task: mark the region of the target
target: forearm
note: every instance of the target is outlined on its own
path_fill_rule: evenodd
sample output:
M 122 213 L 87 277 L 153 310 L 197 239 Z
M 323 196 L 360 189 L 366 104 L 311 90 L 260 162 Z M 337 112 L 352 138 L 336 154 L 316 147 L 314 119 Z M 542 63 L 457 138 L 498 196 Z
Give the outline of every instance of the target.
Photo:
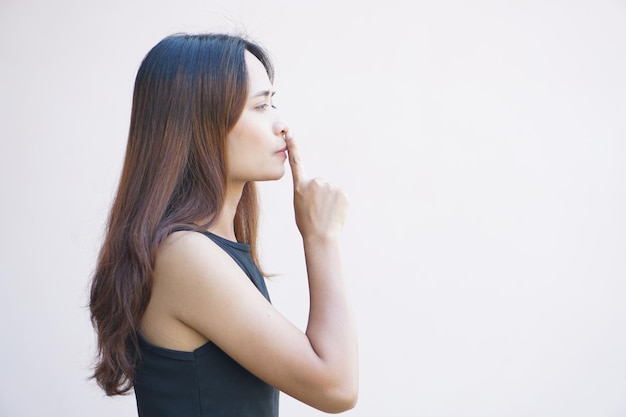
M 343 271 L 339 238 L 330 237 L 304 238 L 304 244 L 310 292 L 310 307 L 309 318 L 306 333 L 315 352 L 323 363 L 329 374 L 339 385 L 356 390 L 358 375 L 358 359 L 356 326 L 353 312 L 349 298 Z

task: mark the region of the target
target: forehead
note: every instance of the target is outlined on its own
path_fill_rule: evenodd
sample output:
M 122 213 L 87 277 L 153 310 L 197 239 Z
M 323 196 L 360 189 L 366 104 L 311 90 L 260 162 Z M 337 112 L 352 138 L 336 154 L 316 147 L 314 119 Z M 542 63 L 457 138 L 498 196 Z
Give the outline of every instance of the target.
M 248 73 L 249 89 L 249 94 L 253 94 L 262 90 L 271 90 L 272 84 L 265 68 L 261 61 L 248 51 L 245 51 L 245 57 L 246 69 Z

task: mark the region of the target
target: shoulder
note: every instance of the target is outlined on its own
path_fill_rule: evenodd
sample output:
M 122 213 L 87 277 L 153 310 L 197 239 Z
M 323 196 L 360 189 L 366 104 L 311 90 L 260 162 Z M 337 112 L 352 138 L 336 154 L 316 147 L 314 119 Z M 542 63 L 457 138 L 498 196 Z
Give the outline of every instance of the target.
M 236 261 L 210 238 L 198 232 L 183 231 L 174 233 L 166 238 L 159 247 L 156 258 L 153 283 L 152 302 L 159 305 L 171 317 L 217 344 L 223 350 L 227 351 L 234 334 L 244 339 L 246 334 L 255 334 L 256 321 L 249 320 L 253 317 L 267 317 L 265 312 L 269 304 Z M 239 326 L 241 331 L 232 330 Z
M 221 331 L 219 320 L 228 319 L 219 315 L 220 310 L 226 310 L 225 302 L 231 301 L 242 292 L 240 288 L 246 285 L 247 278 L 243 272 L 226 252 L 207 236 L 194 231 L 180 231 L 171 234 L 162 242 L 157 250 L 153 274 L 151 298 L 142 322 L 143 330 L 152 342 L 171 349 L 192 351 L 209 340 L 213 340 Z
M 167 236 L 160 245 L 156 254 L 156 265 L 164 266 L 177 263 L 181 260 L 189 261 L 194 259 L 199 260 L 218 255 L 224 251 L 218 245 L 209 238 L 201 233 L 193 231 L 177 231 Z
M 235 264 L 228 254 L 212 240 L 201 233 L 193 231 L 180 231 L 170 234 L 160 245 L 156 254 L 154 273 L 156 281 L 175 279 L 175 281 L 201 279 L 205 280 L 217 275 L 221 275 L 226 271 L 234 269 Z
M 159 246 L 157 254 L 157 259 L 162 258 L 167 258 L 175 255 L 179 255 L 195 251 L 196 249 L 201 248 L 207 249 L 216 246 L 210 239 L 201 233 L 193 231 L 188 231 L 176 231 L 167 236 Z

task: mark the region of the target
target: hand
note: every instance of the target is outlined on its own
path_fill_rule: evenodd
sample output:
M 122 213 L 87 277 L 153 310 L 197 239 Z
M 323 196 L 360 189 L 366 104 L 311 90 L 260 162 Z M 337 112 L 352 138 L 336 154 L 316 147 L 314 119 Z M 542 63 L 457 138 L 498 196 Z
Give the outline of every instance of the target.
M 323 180 L 316 178 L 310 179 L 306 176 L 298 148 L 292 135 L 289 131 L 285 135 L 294 187 L 294 204 L 296 223 L 303 238 L 319 238 L 338 237 L 343 227 L 349 201 L 343 191 Z

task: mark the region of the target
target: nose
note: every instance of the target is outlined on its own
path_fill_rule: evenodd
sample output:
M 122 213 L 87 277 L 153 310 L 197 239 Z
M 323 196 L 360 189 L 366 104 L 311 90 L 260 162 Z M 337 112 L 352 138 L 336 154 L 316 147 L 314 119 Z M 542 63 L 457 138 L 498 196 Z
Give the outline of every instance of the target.
M 277 118 L 273 124 L 273 129 L 275 134 L 284 137 L 287 133 L 289 131 L 289 127 L 287 125 L 282 119 L 278 118 Z

